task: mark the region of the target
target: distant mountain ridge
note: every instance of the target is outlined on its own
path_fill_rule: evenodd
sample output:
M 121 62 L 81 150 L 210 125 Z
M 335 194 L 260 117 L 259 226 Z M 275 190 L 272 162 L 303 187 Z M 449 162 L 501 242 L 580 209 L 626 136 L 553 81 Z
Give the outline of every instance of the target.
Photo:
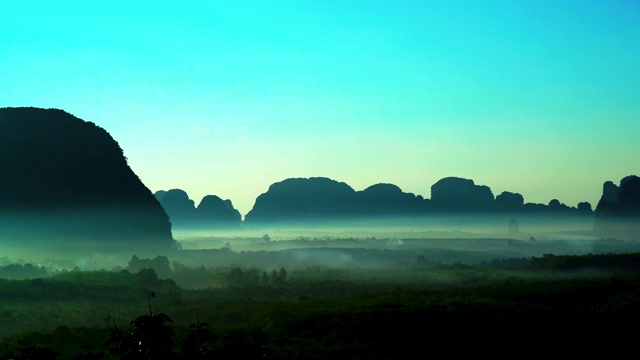
M 172 224 L 172 229 L 177 229 L 196 228 L 204 230 L 209 229 L 225 230 L 232 229 L 239 229 L 242 219 L 241 214 L 234 207 L 230 199 L 224 200 L 215 195 L 206 195 L 196 207 L 194 202 L 184 190 L 175 188 L 175 189 L 155 191 L 154 195 L 166 211 Z
M 594 214 L 590 203 L 581 201 L 576 208 L 568 206 L 555 199 L 551 200 L 548 204 L 525 203 L 522 194 L 505 191 L 494 197 L 490 187 L 483 185 L 476 185 L 473 180 L 455 177 L 447 177 L 440 180 L 431 187 L 431 199 L 425 199 L 420 195 L 404 192 L 396 185 L 388 183 L 379 183 L 357 192 L 348 184 L 325 177 L 311 177 L 309 178 L 289 178 L 270 185 L 267 191 L 256 198 L 253 208 L 242 218 L 240 214 L 231 204 L 231 200 L 225 200 L 227 209 L 217 214 L 211 214 L 208 221 L 218 221 L 218 225 L 225 217 L 228 221 L 232 216 L 224 213 L 228 211 L 234 214 L 232 224 L 250 225 L 278 224 L 292 222 L 321 221 L 346 221 L 355 219 L 382 217 L 386 218 L 452 214 L 496 214 L 552 216 L 571 216 L 588 217 Z M 197 212 L 194 202 L 183 189 L 173 189 L 175 199 L 162 198 L 167 192 L 163 190 L 156 192 L 157 197 L 171 216 L 184 225 L 202 218 Z
M 495 197 L 488 186 L 475 184 L 473 180 L 454 177 L 442 178 L 431 187 L 431 199 L 426 199 L 419 195 L 403 192 L 398 186 L 391 184 L 375 184 L 362 191 L 356 191 L 344 182 L 340 182 L 324 177 L 312 177 L 310 178 L 291 178 L 272 184 L 266 192 L 258 196 L 253 207 L 245 217 L 244 222 L 248 224 L 261 224 L 316 220 L 345 220 L 366 217 L 388 217 L 419 216 L 432 214 L 497 213 L 550 215 L 593 216 L 591 205 L 587 202 L 580 203 L 578 208 L 568 206 L 554 199 L 548 205 L 525 203 L 523 197 L 519 193 L 504 192 Z
M 32 239 L 50 241 L 68 240 L 78 245 L 85 243 L 103 244 L 108 247 L 130 247 L 141 243 L 150 248 L 170 248 L 175 245 L 167 215 L 162 207 L 129 166 L 121 148 L 105 129 L 60 110 L 26 107 L 22 108 L 0 108 L 0 162 L 3 166 L 3 174 L 0 178 L 0 226 L 4 238 L 14 241 L 27 241 Z

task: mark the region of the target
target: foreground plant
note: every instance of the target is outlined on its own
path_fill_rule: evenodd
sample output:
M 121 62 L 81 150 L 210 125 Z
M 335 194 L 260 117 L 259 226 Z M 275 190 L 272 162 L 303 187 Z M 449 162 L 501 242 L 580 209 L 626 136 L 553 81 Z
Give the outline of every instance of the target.
M 166 324 L 173 323 L 172 319 L 164 313 L 153 314 L 151 307 L 151 302 L 150 298 L 155 296 L 154 292 L 148 293 L 149 307 L 149 315 L 141 315 L 132 320 L 129 324 L 134 327 L 133 331 L 129 333 L 124 333 L 115 323 L 113 319 L 113 327 L 108 326 L 111 332 L 111 336 L 103 342 L 103 345 L 108 348 L 108 354 L 123 360 L 152 359 L 170 359 L 175 358 L 172 348 L 175 336 L 174 331 Z

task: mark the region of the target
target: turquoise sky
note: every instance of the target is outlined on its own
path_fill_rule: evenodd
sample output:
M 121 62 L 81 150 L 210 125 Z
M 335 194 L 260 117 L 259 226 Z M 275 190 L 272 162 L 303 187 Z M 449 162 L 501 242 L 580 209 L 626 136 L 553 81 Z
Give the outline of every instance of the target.
M 503 191 L 521 192 L 527 202 L 546 203 L 555 198 L 572 207 L 585 200 L 596 206 L 604 182 L 640 172 L 640 4 L 637 0 L 583 1 L 401 1 L 153 1 L 1 1 L 0 7 L 0 106 L 57 107 L 107 129 L 123 148 L 133 170 L 152 191 L 182 188 L 197 203 L 209 193 L 231 200 L 244 216 L 272 183 L 291 177 L 323 176 L 345 182 L 358 191 L 377 183 L 394 183 L 404 190 L 430 198 L 430 186 L 446 175 L 473 179 L 478 184 L 490 186 L 496 196 Z

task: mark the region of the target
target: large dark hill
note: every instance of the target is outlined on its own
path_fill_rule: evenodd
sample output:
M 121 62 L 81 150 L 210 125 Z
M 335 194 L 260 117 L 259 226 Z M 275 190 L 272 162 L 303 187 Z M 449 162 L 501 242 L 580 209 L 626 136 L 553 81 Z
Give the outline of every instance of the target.
M 610 181 L 605 182 L 603 186 L 603 193 L 597 205 L 595 212 L 596 219 L 594 227 L 594 231 L 605 237 L 617 237 L 635 239 L 640 239 L 640 177 L 633 175 L 629 175 L 621 180 L 619 186 Z
M 454 177 L 448 177 L 440 180 L 431 186 L 431 201 L 441 212 L 458 212 L 462 211 L 467 212 L 490 211 L 494 204 L 494 196 L 491 190 L 488 186 L 476 185 L 473 180 Z
M 345 183 L 322 177 L 314 177 L 310 178 L 290 178 L 271 185 L 266 193 L 259 195 L 253 207 L 246 215 L 244 221 L 249 224 L 254 223 L 271 223 L 276 224 L 281 222 L 336 219 L 348 219 L 357 205 L 356 198 L 356 191 Z
M 429 200 L 425 200 L 422 196 L 404 192 L 396 185 L 385 183 L 379 183 L 357 192 L 358 197 L 359 215 L 376 217 L 383 216 L 409 216 L 426 213 L 429 209 Z
M 140 245 L 161 249 L 168 249 L 175 245 L 168 216 L 151 192 L 130 168 L 121 148 L 107 131 L 91 122 L 87 122 L 61 110 L 33 108 L 1 108 L 0 113 L 0 161 L 2 168 L 0 179 L 0 215 L 3 238 L 7 241 L 33 242 L 44 245 L 53 241 L 68 241 L 79 246 L 89 244 L 110 249 Z

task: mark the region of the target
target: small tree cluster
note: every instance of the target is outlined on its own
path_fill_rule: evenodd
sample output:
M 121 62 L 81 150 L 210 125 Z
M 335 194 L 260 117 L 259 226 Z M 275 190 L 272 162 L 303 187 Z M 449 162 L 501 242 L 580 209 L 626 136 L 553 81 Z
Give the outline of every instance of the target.
M 127 270 L 133 273 L 136 273 L 143 269 L 153 269 L 157 273 L 159 277 L 164 278 L 169 277 L 172 273 L 169 260 L 166 256 L 157 256 L 152 259 L 145 258 L 141 259 L 134 254 L 132 258 L 128 263 Z
M 234 267 L 228 272 L 220 274 L 220 283 L 224 286 L 244 287 L 249 286 L 285 286 L 287 282 L 287 272 L 285 268 L 280 268 L 280 270 L 273 270 L 269 273 L 265 271 L 259 272 L 261 271 L 255 268 L 244 270 L 240 267 Z
M 11 279 L 32 279 L 46 277 L 49 275 L 47 270 L 45 267 L 28 263 L 23 264 L 11 264 L 4 266 L 0 266 L 0 278 Z
M 21 340 L 19 342 L 20 346 L 20 350 L 16 353 L 11 352 L 7 349 L 4 355 L 0 356 L 0 360 L 30 360 L 34 359 L 43 360 L 57 360 L 60 354 L 59 352 L 43 347 L 39 347 L 34 345 L 28 344 Z
M 149 314 L 138 316 L 129 323 L 133 330 L 127 333 L 118 327 L 112 317 L 104 318 L 111 333 L 110 337 L 103 342 L 103 346 L 107 349 L 107 355 L 122 360 L 175 359 L 186 359 L 193 360 L 209 358 L 213 351 L 213 345 L 218 339 L 205 327 L 209 324 L 198 322 L 189 326 L 191 330 L 182 341 L 177 340 L 174 330 L 168 325 L 174 322 L 167 314 L 161 312 L 154 315 L 151 305 L 151 298 L 156 296 L 153 291 L 148 293 Z M 113 321 L 111 326 L 108 322 Z

